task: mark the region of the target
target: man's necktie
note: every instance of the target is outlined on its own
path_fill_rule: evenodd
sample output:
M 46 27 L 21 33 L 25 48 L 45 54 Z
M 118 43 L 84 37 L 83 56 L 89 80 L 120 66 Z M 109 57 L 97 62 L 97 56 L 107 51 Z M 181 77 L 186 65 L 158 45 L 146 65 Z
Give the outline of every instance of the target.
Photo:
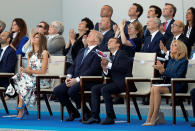
M 88 46 L 86 49 L 85 47 L 84 56 L 83 54 L 82 63 L 83 61 L 87 55 L 89 48 Z
M 164 23 L 164 33 L 166 31 L 167 21 Z
M 112 55 L 111 54 L 110 58 L 112 62 L 114 61 L 114 57 L 116 56 Z

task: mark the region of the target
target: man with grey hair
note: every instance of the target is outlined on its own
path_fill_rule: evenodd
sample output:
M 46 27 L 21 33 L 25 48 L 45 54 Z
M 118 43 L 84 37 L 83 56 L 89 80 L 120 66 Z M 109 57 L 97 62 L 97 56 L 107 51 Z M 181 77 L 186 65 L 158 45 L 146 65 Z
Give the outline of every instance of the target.
M 160 47 L 159 45 L 161 40 L 164 41 L 164 37 L 159 30 L 160 25 L 161 23 L 160 19 L 156 17 L 151 17 L 153 18 L 149 18 L 147 22 L 147 29 L 149 30 L 150 34 L 151 35 L 146 36 L 146 38 L 144 40 L 144 45 L 142 49 L 142 52 L 151 52 L 156 53 L 160 52 Z
M 3 32 L 6 26 L 5 22 L 4 22 L 0 20 L 0 34 Z
M 53 21 L 55 22 L 52 22 L 49 28 L 49 29 L 48 33 L 49 32 L 47 44 L 47 48 L 49 52 L 51 55 L 62 56 L 63 52 L 62 54 L 62 51 L 65 44 L 65 41 L 63 36 L 62 35 L 64 31 L 64 27 L 63 23 L 62 23 L 58 21 Z
M 94 51 L 98 48 L 99 43 L 101 43 L 103 37 L 101 33 L 97 31 L 93 30 L 92 29 L 86 39 L 87 45 L 89 47 L 83 48 L 81 49 L 76 57 L 74 62 L 67 71 L 67 77 L 65 81 L 65 82 L 60 85 L 57 86 L 54 90 L 54 94 L 55 96 L 60 102 L 63 106 L 66 106 L 69 116 L 70 117 L 65 120 L 68 121 L 72 121 L 76 118 L 80 117 L 78 110 L 76 110 L 79 109 L 81 105 L 79 104 L 81 103 L 80 98 L 80 76 L 96 76 L 101 75 L 102 70 L 100 65 L 101 61 L 100 59 Z M 90 111 L 85 104 L 84 106 L 86 113 L 85 115 L 84 113 L 84 119 L 87 121 L 90 116 Z M 88 90 L 95 84 L 93 83 L 85 83 L 85 89 Z M 76 103 L 77 109 L 74 107 L 74 106 L 70 100 L 70 98 Z

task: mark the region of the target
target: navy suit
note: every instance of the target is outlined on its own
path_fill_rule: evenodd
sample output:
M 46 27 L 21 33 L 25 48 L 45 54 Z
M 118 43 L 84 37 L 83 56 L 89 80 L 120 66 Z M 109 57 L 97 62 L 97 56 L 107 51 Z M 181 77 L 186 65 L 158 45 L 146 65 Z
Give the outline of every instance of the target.
M 114 37 L 114 31 L 112 30 L 110 30 L 104 34 L 103 37 L 102 43 L 99 45 L 99 49 L 102 51 L 110 51 L 108 49 L 108 45 L 107 47 L 109 39 Z
M 165 38 L 165 42 L 169 40 L 169 38 L 173 36 L 172 32 L 171 31 L 171 26 L 174 22 L 175 20 L 173 18 L 166 29 L 164 36 Z
M 115 115 L 113 107 L 112 99 L 111 95 L 114 94 L 120 93 L 125 91 L 125 77 L 130 76 L 131 78 L 132 74 L 132 62 L 131 64 L 130 59 L 124 50 L 120 50 L 115 54 L 111 69 L 109 71 L 108 69 L 108 74 L 107 76 L 111 78 L 111 79 L 110 83 L 106 84 L 100 84 L 93 86 L 91 90 L 92 92 L 91 98 L 92 100 L 92 117 L 97 118 L 99 118 L 100 108 L 100 95 L 102 95 L 103 96 L 106 107 L 106 110 L 107 116 L 114 119 Z M 131 91 L 136 91 L 136 88 L 134 84 L 132 82 L 131 87 Z
M 6 73 L 13 73 L 15 72 L 15 68 L 17 60 L 17 56 L 15 50 L 9 46 L 8 46 L 4 53 L 2 57 L 2 60 L 0 62 L 0 72 L 3 73 L 3 72 Z M 0 86 L 7 87 L 9 84 L 9 79 L 7 79 L 1 78 L 0 81 Z
M 151 42 L 151 36 L 149 35 L 150 36 L 146 36 L 146 38 L 144 40 L 144 45 L 141 51 L 144 52 L 152 53 L 156 53 L 160 52 L 160 48 L 159 43 L 160 45 L 160 40 L 164 41 L 164 37 L 161 33 L 160 31 L 158 32 L 157 33 L 152 40 Z
M 167 81 L 170 82 L 171 78 L 185 78 L 186 76 L 188 64 L 188 60 L 185 58 L 184 58 L 180 60 L 172 59 L 170 59 L 165 70 L 162 75 L 165 79 L 166 78 Z M 188 89 L 188 87 L 187 83 L 176 83 L 175 86 L 175 92 L 178 93 L 186 93 Z M 171 92 L 171 87 L 169 87 L 169 91 Z
M 94 51 L 97 49 L 97 46 L 96 46 L 89 52 L 83 61 L 82 61 L 85 49 L 86 48 L 81 49 L 78 54 L 73 64 L 74 65 L 71 65 L 67 72 L 67 74 L 71 74 L 72 76 L 72 78 L 80 77 L 81 76 L 96 76 L 101 75 L 102 70 L 100 65 L 100 59 Z M 72 104 L 69 98 L 70 97 L 76 104 L 77 108 L 80 108 L 80 82 L 77 83 L 71 87 L 67 87 L 65 83 L 62 84 L 58 86 L 54 89 L 54 93 L 55 95 L 59 100 L 62 105 L 66 107 L 69 113 L 74 112 L 78 112 Z M 89 91 L 90 89 L 90 87 L 94 84 L 88 83 L 87 82 L 86 87 Z
M 189 39 L 183 34 L 181 34 L 178 38 L 178 40 L 180 40 L 186 45 L 188 52 L 188 56 L 190 56 L 191 48 L 191 44 Z M 165 45 L 168 51 L 169 49 L 170 51 L 170 47 L 174 37 L 173 35 L 172 37 L 170 37 L 168 41 L 167 41 Z

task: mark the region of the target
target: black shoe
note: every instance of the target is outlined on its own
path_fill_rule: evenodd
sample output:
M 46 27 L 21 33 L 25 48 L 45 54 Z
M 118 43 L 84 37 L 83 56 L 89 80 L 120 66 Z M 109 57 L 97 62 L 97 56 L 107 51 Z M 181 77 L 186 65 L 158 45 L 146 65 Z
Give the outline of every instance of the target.
M 114 97 L 112 101 L 114 105 L 115 104 L 124 104 L 124 99 L 120 97 Z
M 100 121 L 100 119 L 92 117 L 90 118 L 86 121 L 81 122 L 84 124 L 88 124 L 99 123 Z
M 90 120 L 91 114 L 89 113 L 85 113 L 84 116 L 84 121 L 88 121 L 89 118 Z M 82 122 L 83 122 L 81 118 L 79 121 Z
M 191 126 L 194 127 L 195 127 L 195 122 L 191 123 Z
M 80 114 L 78 113 L 72 113 L 68 116 L 70 117 L 65 120 L 66 121 L 72 121 L 76 118 L 79 118 L 80 116 Z
M 114 124 L 115 123 L 114 119 L 107 117 L 105 120 L 100 123 L 101 124 L 106 125 L 110 124 Z

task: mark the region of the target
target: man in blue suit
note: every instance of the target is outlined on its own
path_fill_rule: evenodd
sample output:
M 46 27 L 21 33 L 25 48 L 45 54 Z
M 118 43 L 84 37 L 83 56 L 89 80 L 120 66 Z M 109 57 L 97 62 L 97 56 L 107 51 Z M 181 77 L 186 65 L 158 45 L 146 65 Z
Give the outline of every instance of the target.
M 9 46 L 9 44 L 11 40 L 11 38 L 9 32 L 2 32 L 0 35 L 0 47 L 1 45 L 0 52 L 0 73 L 14 73 L 15 71 L 15 67 L 17 60 L 17 58 L 15 50 Z M 9 84 L 9 79 L 5 78 L 1 78 L 0 81 L 0 86 L 7 88 L 7 87 Z
M 124 32 L 127 39 L 129 39 L 128 30 L 128 25 L 133 22 L 138 20 L 138 18 L 142 15 L 143 11 L 143 7 L 139 4 L 137 3 L 133 3 L 131 7 L 129 9 L 128 14 L 130 19 L 127 21 L 126 21 L 124 29 Z
M 102 17 L 99 23 L 99 27 L 100 31 L 103 35 L 103 39 L 99 47 L 100 50 L 103 51 L 109 51 L 108 48 L 107 44 L 109 39 L 113 37 L 114 37 L 114 32 L 110 27 L 111 22 L 109 17 Z
M 174 17 L 176 13 L 176 9 L 177 10 L 175 6 L 173 4 L 169 3 L 165 3 L 165 7 L 163 8 L 162 15 L 165 19 L 165 22 L 163 23 L 164 29 L 165 35 L 164 33 L 165 41 L 166 42 L 167 42 L 169 38 L 173 36 L 172 32 L 171 31 L 171 26 L 174 22 L 174 20 L 175 22 Z
M 161 40 L 164 41 L 164 37 L 159 30 L 159 29 L 161 22 L 159 18 L 155 17 L 151 18 L 149 18 L 147 22 L 147 29 L 149 30 L 150 34 L 151 35 L 146 36 L 144 40 L 144 45 L 141 51 L 144 52 L 156 53 L 160 52 L 160 42 Z
M 91 30 L 88 36 L 86 42 L 87 40 L 88 47 L 80 50 L 73 64 L 68 69 L 67 73 L 67 77 L 64 83 L 58 86 L 54 89 L 54 94 L 63 106 L 66 106 L 67 110 L 69 114 L 69 118 L 66 119 L 66 121 L 72 121 L 76 118 L 80 117 L 78 110 L 80 107 L 80 102 L 81 104 L 80 97 L 80 76 L 94 76 L 101 75 L 102 70 L 100 64 L 101 60 L 94 51 L 96 50 L 98 46 L 101 42 L 103 38 L 102 34 L 100 32 L 93 30 Z M 86 105 L 85 106 L 86 113 L 84 117 L 86 121 L 89 116 L 90 112 Z M 86 89 L 90 90 L 90 89 L 93 84 L 94 83 L 87 83 L 86 85 Z M 77 108 L 75 108 L 70 100 L 70 97 L 76 104 Z
M 102 58 L 101 65 L 104 75 L 110 77 L 112 82 L 104 84 L 100 84 L 93 86 L 91 90 L 92 92 L 91 98 L 92 108 L 92 114 L 91 118 L 87 121 L 84 121 L 85 124 L 99 123 L 100 121 L 99 112 L 100 114 L 100 95 L 102 95 L 103 96 L 106 107 L 106 119 L 100 124 L 114 124 L 114 119 L 116 118 L 115 113 L 113 107 L 112 96 L 110 95 L 115 94 L 117 94 L 123 92 L 125 92 L 125 77 L 132 77 L 132 64 L 130 61 L 130 59 L 125 51 L 119 49 L 122 44 L 120 40 L 116 38 L 111 38 L 108 43 L 108 48 L 112 54 L 110 58 L 113 62 L 109 62 L 104 58 Z M 131 84 L 131 91 L 136 91 L 136 88 L 134 84 Z

